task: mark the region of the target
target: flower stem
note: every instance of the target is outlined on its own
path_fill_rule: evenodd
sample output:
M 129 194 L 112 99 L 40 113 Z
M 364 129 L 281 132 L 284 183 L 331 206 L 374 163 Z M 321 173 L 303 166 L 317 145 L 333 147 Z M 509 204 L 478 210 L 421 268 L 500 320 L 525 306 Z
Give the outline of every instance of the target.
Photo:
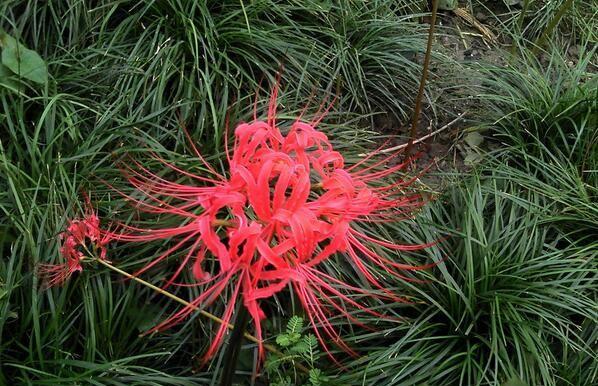
M 225 322 L 220 318 L 210 313 L 200 309 L 196 306 L 173 294 L 165 290 L 116 267 L 104 260 L 98 259 L 93 259 L 108 268 L 120 274 L 145 286 L 183 305 L 199 312 L 203 316 L 220 324 L 225 324 Z M 255 343 L 259 342 L 257 338 L 245 332 L 245 337 L 249 340 Z M 227 323 L 227 327 L 232 331 L 235 325 Z
M 233 224 L 233 222 L 229 220 L 220 219 L 216 219 L 212 221 L 212 226 L 216 227 L 223 226 L 232 226 Z
M 208 312 L 165 290 L 150 283 L 127 272 L 115 266 L 104 260 L 97 258 L 91 258 L 95 261 L 109 269 L 122 275 L 159 293 L 179 303 L 196 311 L 201 315 L 220 324 L 225 324 L 229 330 L 235 330 L 235 325 L 226 322 L 220 318 Z M 243 330 L 242 336 L 246 339 L 254 343 L 259 343 L 260 341 L 254 336 L 244 331 Z M 282 353 L 275 347 L 269 344 L 263 344 L 263 347 L 267 350 L 275 354 L 282 355 Z M 309 369 L 300 364 L 296 364 L 296 367 L 303 372 L 308 373 Z
M 431 55 L 435 27 L 439 0 L 432 0 L 433 4 L 430 25 L 428 35 L 427 45 L 419 88 L 415 103 L 415 106 L 412 118 L 409 142 L 408 143 L 405 152 L 405 158 L 409 158 L 415 137 L 417 125 L 419 121 L 423 96 L 425 89 L 425 87 Z
M 220 386 L 232 386 L 233 379 L 242 343 L 242 335 L 245 329 L 249 319 L 249 314 L 243 304 L 240 304 L 237 313 L 235 321 L 235 326 L 231 334 L 230 334 L 226 351 L 224 355 L 224 365 Z

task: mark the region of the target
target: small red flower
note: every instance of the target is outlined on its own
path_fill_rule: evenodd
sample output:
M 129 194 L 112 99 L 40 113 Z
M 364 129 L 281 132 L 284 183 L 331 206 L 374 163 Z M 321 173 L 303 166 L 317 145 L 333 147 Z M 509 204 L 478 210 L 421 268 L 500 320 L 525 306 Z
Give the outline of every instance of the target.
M 82 253 L 77 250 L 77 243 L 74 237 L 70 236 L 62 241 L 62 245 L 60 249 L 60 255 L 67 261 L 60 264 L 39 264 L 37 271 L 38 275 L 44 282 L 44 287 L 49 288 L 55 286 L 62 285 L 73 273 L 82 271 L 81 260 L 83 257 Z
M 61 285 L 76 272 L 81 272 L 83 268 L 81 262 L 85 257 L 84 251 L 89 244 L 98 252 L 101 259 L 105 259 L 107 251 L 106 246 L 110 240 L 110 234 L 100 230 L 100 221 L 96 213 L 92 210 L 88 199 L 88 205 L 84 219 L 78 219 L 70 220 L 66 230 L 59 234 L 59 239 L 61 240 L 60 255 L 66 262 L 58 264 L 39 264 L 37 271 L 38 275 L 44 282 L 45 288 Z
M 262 338 L 261 321 L 266 317 L 260 303 L 291 285 L 298 296 L 319 339 L 329 354 L 328 339 L 350 354 L 356 354 L 343 341 L 329 319 L 331 315 L 341 315 L 357 324 L 361 324 L 350 308 L 381 318 L 389 318 L 369 308 L 363 298 L 387 301 L 406 301 L 402 297 L 388 290 L 381 274 L 406 279 L 404 271 L 424 269 L 434 264 L 416 267 L 394 261 L 397 252 L 423 248 L 428 245 L 403 245 L 379 239 L 368 230 L 368 222 L 395 221 L 408 215 L 424 203 L 419 195 L 406 192 L 410 182 L 396 175 L 407 163 L 389 165 L 397 155 L 371 162 L 371 156 L 352 166 L 346 166 L 344 157 L 334 149 L 327 136 L 315 127 L 322 117 L 309 123 L 297 120 L 286 134 L 282 133 L 275 121 L 277 87 L 270 101 L 267 120 L 241 124 L 236 128 L 232 153 L 226 152 L 229 165 L 227 177 L 218 173 L 195 151 L 211 177 L 195 175 L 156 157 L 170 172 L 191 178 L 196 183 L 188 185 L 169 181 L 134 161 L 122 167 L 127 179 L 146 198 L 140 199 L 122 193 L 143 212 L 179 217 L 179 225 L 166 228 L 145 229 L 123 224 L 120 231 L 111 233 L 110 239 L 132 242 L 175 239 L 175 244 L 135 273 L 141 274 L 169 258 L 176 251 L 185 251 L 177 269 L 164 286 L 183 285 L 176 282 L 185 267 L 191 266 L 197 285 L 202 286 L 201 294 L 190 302 L 194 306 L 208 307 L 226 293 L 228 300 L 222 318 L 225 323 L 220 326 L 205 356 L 208 360 L 219 348 L 238 301 L 242 300 L 253 320 L 257 337 Z M 325 262 L 334 257 L 344 259 L 368 285 L 363 289 L 359 283 L 347 283 L 324 270 Z M 193 307 L 185 307 L 150 331 L 168 328 L 193 313 Z M 384 185 L 383 179 L 392 175 L 396 182 Z M 259 344 L 259 353 L 263 358 L 263 346 Z

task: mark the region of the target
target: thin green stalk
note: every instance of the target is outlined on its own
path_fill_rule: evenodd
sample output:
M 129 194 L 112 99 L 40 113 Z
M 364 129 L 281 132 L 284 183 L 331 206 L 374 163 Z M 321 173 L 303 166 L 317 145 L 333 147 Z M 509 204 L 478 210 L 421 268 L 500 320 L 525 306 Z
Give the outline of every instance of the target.
M 523 23 L 529 7 L 531 0 L 524 0 L 523 6 L 517 22 L 517 29 L 516 33 L 520 36 L 522 33 Z M 515 41 L 515 36 L 513 36 L 513 41 L 511 49 L 511 55 L 515 57 L 517 45 Z
M 115 266 L 104 260 L 93 258 L 91 259 L 106 267 L 120 274 L 145 286 L 185 306 L 198 311 L 201 315 L 210 319 L 220 324 L 226 324 L 230 330 L 234 330 L 234 325 L 226 322 L 220 318 L 206 311 L 200 309 L 196 306 L 173 294 L 167 291 L 133 275 Z M 258 343 L 260 340 L 247 333 L 243 336 L 253 342 Z
M 423 97 L 429 66 L 431 55 L 435 27 L 438 7 L 438 0 L 433 0 L 432 12 L 427 44 L 426 50 L 420 83 L 418 93 L 416 99 L 415 106 L 412 118 L 409 142 L 405 151 L 405 157 L 409 157 L 412 148 L 416 133 L 416 129 L 420 114 Z
M 220 324 L 225 324 L 229 330 L 234 331 L 235 325 L 226 322 L 220 318 L 204 310 L 167 291 L 129 273 L 115 266 L 104 260 L 96 258 L 91 258 L 93 260 L 115 272 L 116 272 L 165 296 L 179 303 L 196 311 L 201 315 Z M 260 343 L 259 339 L 252 335 L 244 331 L 241 336 L 254 343 Z M 273 346 L 268 344 L 263 344 L 265 349 L 275 354 L 282 355 L 280 351 Z M 297 368 L 303 372 L 308 373 L 309 369 L 297 363 Z
M 523 6 L 519 17 L 518 20 L 518 32 L 520 33 L 523 31 L 521 31 L 523 27 L 523 23 L 531 2 L 531 0 L 524 0 Z
M 549 24 L 538 39 L 536 41 L 532 50 L 533 54 L 537 55 L 539 51 L 544 45 L 547 39 L 558 24 L 562 18 L 572 5 L 574 0 L 566 0 L 560 7 L 556 14 Z

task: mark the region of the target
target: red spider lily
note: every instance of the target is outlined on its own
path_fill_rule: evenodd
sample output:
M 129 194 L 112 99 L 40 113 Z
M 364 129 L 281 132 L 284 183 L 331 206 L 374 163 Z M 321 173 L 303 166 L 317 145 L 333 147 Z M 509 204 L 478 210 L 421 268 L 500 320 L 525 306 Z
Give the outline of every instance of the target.
M 396 155 L 368 164 L 372 156 L 347 168 L 343 155 L 335 150 L 327 136 L 315 127 L 322 117 L 310 123 L 297 120 L 284 135 L 275 122 L 277 88 L 275 88 L 269 104 L 267 120 L 241 124 L 236 127 L 232 155 L 227 148 L 228 172 L 226 177 L 211 167 L 194 147 L 196 154 L 211 177 L 199 176 L 154 156 L 166 169 L 180 177 L 189 177 L 195 182 L 188 185 L 168 180 L 133 160 L 123 166 L 123 172 L 133 187 L 146 197 L 139 199 L 121 192 L 142 211 L 161 215 L 168 214 L 179 218 L 179 225 L 165 228 L 147 229 L 126 225 L 109 236 L 114 239 L 130 242 L 176 239 L 176 243 L 136 272 L 137 276 L 166 260 L 177 251 L 184 251 L 178 267 L 163 286 L 181 285 L 176 282 L 186 266 L 191 266 L 196 283 L 205 289 L 191 302 L 192 306 L 207 307 L 216 302 L 228 288 L 231 294 L 222 316 L 225 323 L 221 325 L 204 358 L 208 359 L 219 349 L 239 297 L 252 317 L 258 339 L 262 339 L 261 322 L 266 315 L 259 304 L 289 286 L 293 286 L 326 352 L 331 353 L 325 341 L 329 339 L 346 352 L 356 354 L 343 341 L 329 320 L 334 313 L 360 324 L 350 309 L 383 318 L 387 317 L 367 307 L 364 297 L 383 301 L 406 301 L 387 289 L 379 273 L 408 280 L 403 271 L 424 269 L 434 264 L 416 267 L 396 262 L 389 255 L 393 252 L 420 249 L 428 245 L 403 245 L 376 238 L 365 230 L 368 222 L 391 221 L 407 215 L 423 204 L 420 195 L 405 192 L 410 182 L 396 176 L 406 163 L 386 166 L 395 159 Z M 335 255 L 344 256 L 359 276 L 368 283 L 368 290 L 357 283 L 347 283 L 324 272 L 321 266 Z M 167 328 L 181 321 L 193 311 L 194 307 L 185 307 L 150 331 L 155 331 Z M 390 176 L 397 178 L 395 183 L 385 185 L 380 181 Z M 204 268 L 208 263 L 215 274 L 211 277 Z M 263 358 L 263 346 L 259 344 L 259 353 Z
M 66 262 L 58 264 L 39 264 L 37 272 L 44 282 L 45 288 L 61 285 L 76 272 L 80 272 L 83 270 L 81 263 L 85 256 L 83 250 L 87 248 L 87 243 L 93 246 L 95 252 L 99 252 L 99 257 L 104 260 L 107 252 L 106 246 L 110 239 L 110 234 L 100 230 L 100 221 L 97 215 L 91 208 L 89 200 L 86 195 L 87 205 L 86 213 L 83 219 L 75 219 L 70 221 L 65 231 L 61 232 L 59 236 L 62 244 L 60 248 L 60 255 Z

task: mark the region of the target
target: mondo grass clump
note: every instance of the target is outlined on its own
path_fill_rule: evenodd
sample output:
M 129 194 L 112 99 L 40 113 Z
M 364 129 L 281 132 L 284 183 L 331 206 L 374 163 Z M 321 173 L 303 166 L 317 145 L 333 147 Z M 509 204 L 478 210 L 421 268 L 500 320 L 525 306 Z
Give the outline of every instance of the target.
M 25 42 L 30 43 L 47 59 L 50 68 L 51 90 L 57 90 L 83 98 L 91 98 L 103 113 L 102 120 L 108 120 L 117 127 L 148 123 L 156 136 L 167 137 L 159 128 L 165 124 L 183 121 L 206 140 L 206 146 L 221 146 L 226 113 L 236 101 L 241 108 L 249 104 L 241 100 L 254 92 L 262 80 L 273 81 L 277 72 L 282 69 L 283 84 L 292 84 L 296 93 L 306 100 L 315 95 L 321 99 L 328 89 L 345 96 L 340 102 L 343 110 L 366 114 L 385 112 L 406 119 L 421 68 L 415 59 L 425 48 L 425 26 L 418 23 L 418 15 L 410 12 L 418 7 L 417 1 L 341 2 L 337 4 L 301 3 L 277 1 L 238 2 L 233 1 L 198 3 L 194 1 L 124 2 L 104 1 L 93 6 L 80 1 L 48 2 L 12 0 L 2 3 L 3 28 Z
M 552 222 L 550 199 L 488 170 L 486 176 L 478 174 L 450 189 L 437 202 L 420 213 L 412 227 L 397 228 L 403 239 L 413 242 L 425 239 L 432 232 L 449 235 L 445 241 L 425 251 L 436 259 L 443 259 L 428 285 L 411 286 L 413 296 L 419 298 L 411 312 L 401 308 L 400 315 L 411 315 L 409 321 L 394 328 L 354 336 L 354 341 L 369 349 L 368 355 L 351 363 L 353 370 L 340 378 L 348 384 L 377 385 L 417 385 L 421 384 L 488 385 L 518 384 L 535 385 L 585 384 L 595 382 L 597 374 L 595 366 L 584 366 L 597 359 L 594 345 L 596 330 L 596 244 L 577 243 Z
M 596 17 L 598 13 L 598 5 L 590 0 L 556 0 L 552 1 L 530 0 L 501 1 L 485 0 L 479 0 L 470 3 L 476 7 L 480 7 L 486 13 L 495 13 L 497 21 L 502 25 L 502 33 L 510 38 L 517 44 L 525 44 L 542 48 L 551 41 L 564 41 L 575 44 L 591 41 L 596 41 L 597 36 L 596 27 Z
M 45 59 L 48 75 L 46 84 L 35 85 L 12 74 L 0 81 L 2 172 L 0 176 L 3 238 L 2 283 L 1 361 L 3 382 L 70 384 L 89 380 L 119 384 L 213 384 L 222 374 L 224 356 L 220 353 L 206 366 L 200 367 L 196 356 L 206 350 L 207 338 L 219 324 L 210 320 L 200 323 L 195 315 L 167 335 L 139 337 L 140 333 L 166 319 L 176 306 L 150 289 L 117 279 L 102 271 L 100 261 L 79 261 L 82 247 L 94 247 L 95 230 L 77 238 L 77 219 L 88 210 L 80 192 L 97 191 L 92 212 L 109 219 L 123 212 L 125 205 L 101 180 L 123 191 L 116 178 L 118 158 L 125 154 L 152 152 L 193 165 L 199 160 L 184 156 L 193 153 L 181 127 L 186 127 L 208 160 L 221 168 L 224 131 L 228 124 L 249 117 L 255 91 L 281 71 L 283 83 L 294 87 L 280 99 L 289 115 L 296 117 L 307 103 L 321 100 L 331 92 L 339 95 L 338 102 L 321 126 L 337 149 L 347 150 L 347 160 L 355 163 L 374 134 L 359 128 L 364 112 L 386 111 L 405 117 L 405 106 L 420 74 L 412 59 L 423 47 L 422 27 L 397 3 L 362 4 L 348 3 L 332 8 L 334 19 L 317 11 L 281 3 L 272 7 L 235 3 L 196 8 L 195 2 L 129 3 L 107 1 L 92 7 L 83 2 L 59 2 L 9 1 L 2 4 L 1 28 Z M 131 269 L 156 251 L 155 245 L 119 248 L 116 253 L 131 258 L 122 268 Z M 265 326 L 271 331 L 281 331 L 284 321 L 275 319 Z M 198 288 L 180 288 L 176 295 L 198 296 Z M 65 250 L 59 236 L 76 242 Z M 355 25 L 370 32 L 362 36 L 352 30 Z M 64 286 L 39 292 L 41 288 L 60 283 Z M 61 258 L 61 250 L 70 253 L 68 262 Z M 85 225 L 94 223 L 88 218 L 80 219 Z M 334 326 L 346 329 L 337 319 Z M 338 269 L 332 264 L 329 273 Z
M 590 170 L 596 168 L 589 165 L 597 160 L 594 150 L 597 140 L 596 127 L 598 118 L 596 117 L 598 80 L 595 74 L 596 64 L 595 59 L 596 47 L 586 43 L 581 49 L 579 58 L 574 62 L 559 52 L 559 47 L 555 45 L 550 56 L 538 59 L 528 48 L 520 47 L 520 56 L 512 57 L 508 66 L 481 64 L 475 69 L 479 72 L 480 88 L 476 90 L 481 96 L 485 105 L 484 113 L 491 116 L 484 116 L 484 128 L 490 129 L 497 140 L 511 148 L 519 148 L 523 153 L 537 156 L 549 162 L 551 155 L 556 155 L 577 165 L 587 165 Z
M 447 235 L 443 242 L 424 251 L 440 262 L 437 270 L 429 273 L 429 285 L 409 286 L 416 301 L 413 308 L 398 307 L 397 312 L 409 318 L 407 323 L 381 331 L 354 335 L 354 341 L 369 349 L 367 357 L 352 361 L 353 371 L 339 377 L 348 384 L 375 385 L 445 385 L 582 385 L 595 383 L 597 379 L 595 343 L 597 334 L 596 291 L 597 253 L 596 230 L 598 205 L 596 183 L 596 79 L 592 72 L 593 48 L 588 48 L 573 67 L 557 52 L 544 64 L 527 49 L 507 67 L 484 64 L 476 65 L 482 89 L 480 93 L 484 106 L 480 127 L 488 140 L 496 140 L 493 149 L 466 179 L 458 181 L 414 219 L 413 223 L 391 227 L 398 237 L 416 243 L 434 234 Z
M 431 60 L 432 84 L 460 90 L 476 84 L 477 111 L 468 111 L 491 149 L 473 169 L 440 176 L 450 186 L 422 207 L 419 176 L 400 155 L 382 156 L 387 137 L 371 129 L 375 114 L 392 115 L 407 123 L 420 77 L 426 30 L 423 2 L 414 0 L 346 1 L 74 1 L 7 0 L 0 3 L 0 51 L 9 50 L 0 74 L 0 384 L 65 385 L 216 385 L 224 379 L 246 385 L 501 385 L 586 385 L 598 382 L 596 264 L 598 210 L 596 92 L 595 4 L 587 1 L 523 1 L 497 16 L 496 35 L 512 39 L 512 55 L 501 54 L 505 65 L 469 64 L 457 68 L 466 77 L 441 77 L 448 58 L 436 50 Z M 275 122 L 280 130 L 253 131 L 259 140 L 234 144 L 234 128 L 241 123 Z M 182 229 L 216 206 L 202 235 L 190 232 L 207 245 L 180 244 Z M 270 217 L 280 222 L 270 238 L 255 237 Z M 238 256 L 258 245 L 266 252 L 250 264 Z M 280 84 L 275 115 L 268 101 L 269 84 Z M 302 209 L 302 217 L 268 211 L 287 204 Z M 432 113 L 448 110 L 438 103 L 432 86 L 426 94 Z M 235 256 L 235 275 L 222 275 L 227 253 Z M 226 205 L 211 205 L 208 191 L 215 187 Z M 322 258 L 308 277 L 302 270 L 314 255 Z M 230 168 L 236 150 L 249 156 Z M 285 249 L 287 256 L 282 261 L 267 249 Z M 322 156 L 305 163 L 297 151 Z M 235 318 L 247 303 L 253 315 Z M 201 193 L 197 202 L 186 195 L 190 189 Z M 307 133 L 295 130 L 299 123 L 311 126 Z M 288 152 L 270 159 L 286 143 Z M 241 195 L 250 205 L 234 203 Z M 300 189 L 308 179 L 311 189 Z
M 294 15 L 301 13 L 306 18 L 301 26 L 296 17 L 285 17 L 292 5 L 277 2 L 270 6 L 232 2 L 197 6 L 197 2 L 140 2 L 24 1 L 8 0 L 0 3 L 0 28 L 22 44 L 38 53 L 47 63 L 48 83 L 36 84 L 3 71 L 0 80 L 0 270 L 0 384 L 30 384 L 69 385 L 81 383 L 162 385 L 211 384 L 222 371 L 219 357 L 207 368 L 194 368 L 195 356 L 201 352 L 214 325 L 191 320 L 186 327 L 166 335 L 140 338 L 139 334 L 167 317 L 169 303 L 148 288 L 113 278 L 95 267 L 65 283 L 64 287 L 39 292 L 44 283 L 33 274 L 46 264 L 61 264 L 59 235 L 68 225 L 68 221 L 85 213 L 85 203 L 80 201 L 81 192 L 100 185 L 98 176 L 114 184 L 114 175 L 119 173 L 112 160 L 120 154 L 142 152 L 149 148 L 173 159 L 189 152 L 180 126 L 183 121 L 210 161 L 224 156 L 219 152 L 228 113 L 232 122 L 242 119 L 261 78 L 266 81 L 284 66 L 283 76 L 294 86 L 296 102 L 293 108 L 303 107 L 311 94 L 321 97 L 343 67 L 351 75 L 357 50 L 344 57 L 328 42 L 317 38 L 330 33 L 344 50 L 346 36 L 333 32 L 330 21 L 323 24 L 325 13 L 294 5 Z M 415 32 L 421 27 L 399 18 L 406 13 L 389 13 L 390 1 L 378 14 L 372 9 L 365 13 L 367 20 L 387 19 L 381 28 L 388 32 L 377 49 L 390 49 L 400 54 L 378 62 L 364 62 L 363 67 L 378 74 L 377 83 L 367 89 L 373 96 L 384 83 L 394 92 L 392 76 L 383 81 L 384 66 L 405 61 L 422 45 Z M 354 115 L 330 112 L 327 133 L 333 132 L 338 148 L 351 147 L 351 142 L 373 136 L 355 128 Z M 123 208 L 108 193 L 96 201 L 98 214 L 110 217 Z M 342 23 L 345 17 L 359 19 L 354 3 L 347 3 L 346 12 L 334 7 L 335 22 Z M 131 263 L 152 252 L 152 247 L 118 251 L 132 257 Z M 386 105 L 405 106 L 393 93 L 385 93 Z M 341 97 L 339 104 L 349 106 L 364 105 L 365 101 Z M 267 328 L 280 332 L 283 322 L 274 320 Z M 388 71 L 404 76 L 399 66 Z M 354 79 L 340 83 L 346 90 Z M 220 30 L 220 37 L 203 33 Z M 371 33 L 369 40 L 376 43 L 377 36 Z
M 595 74 L 595 47 L 587 45 L 582 50 L 578 61 L 574 63 L 554 50 L 547 63 L 541 63 L 530 51 L 522 49 L 522 55 L 514 60 L 509 68 L 490 66 L 484 66 L 479 70 L 483 77 L 481 91 L 490 117 L 480 126 L 499 144 L 488 161 L 501 172 L 499 177 L 512 180 L 546 198 L 546 203 L 551 209 L 549 218 L 592 243 L 598 221 L 598 129 L 598 79 Z M 498 167 L 505 163 L 512 167 L 505 169 Z

